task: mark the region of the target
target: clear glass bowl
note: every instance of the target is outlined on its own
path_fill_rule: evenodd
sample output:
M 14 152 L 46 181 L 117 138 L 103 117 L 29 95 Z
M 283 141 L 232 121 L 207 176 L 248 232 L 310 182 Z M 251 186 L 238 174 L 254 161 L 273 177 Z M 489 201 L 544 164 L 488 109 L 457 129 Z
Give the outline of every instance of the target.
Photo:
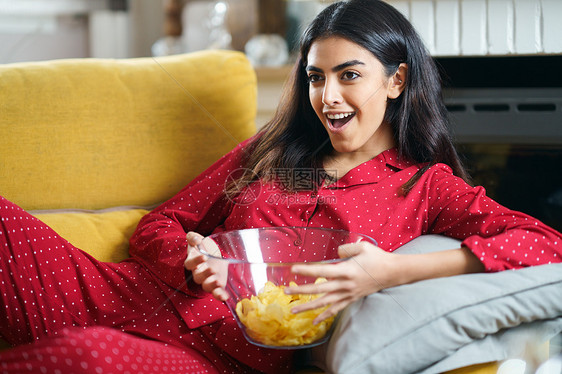
M 293 314 L 289 311 L 294 305 L 309 301 L 319 295 L 284 295 L 283 288 L 295 283 L 299 285 L 324 281 L 313 277 L 298 275 L 291 272 L 291 266 L 300 263 L 336 263 L 347 260 L 338 257 L 338 247 L 343 244 L 367 241 L 376 245 L 376 241 L 368 236 L 343 230 L 303 227 L 273 227 L 267 228 L 236 230 L 213 234 L 205 238 L 199 246 L 200 252 L 208 256 L 207 263 L 217 274 L 229 296 L 226 302 L 248 341 L 259 346 L 280 349 L 306 348 L 322 344 L 330 338 L 334 317 L 315 325 L 311 321 L 326 308 Z

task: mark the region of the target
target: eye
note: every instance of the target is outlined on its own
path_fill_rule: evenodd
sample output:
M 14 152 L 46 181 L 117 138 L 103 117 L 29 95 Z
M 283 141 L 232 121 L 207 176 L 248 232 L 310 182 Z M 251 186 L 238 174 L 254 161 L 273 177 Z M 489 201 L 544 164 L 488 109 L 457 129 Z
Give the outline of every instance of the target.
M 312 73 L 308 75 L 308 83 L 313 83 L 318 82 L 323 79 L 322 78 L 319 74 L 317 74 Z
M 354 80 L 360 76 L 358 73 L 351 71 L 346 71 L 341 75 L 341 79 L 348 81 Z

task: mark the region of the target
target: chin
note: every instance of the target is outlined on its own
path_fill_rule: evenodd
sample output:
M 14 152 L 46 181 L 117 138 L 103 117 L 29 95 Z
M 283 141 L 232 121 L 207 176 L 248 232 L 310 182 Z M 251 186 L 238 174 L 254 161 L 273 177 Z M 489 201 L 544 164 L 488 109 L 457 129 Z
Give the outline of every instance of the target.
M 350 144 L 339 142 L 333 142 L 332 140 L 332 146 L 334 150 L 338 153 L 349 153 L 353 152 L 357 150 L 357 148 Z

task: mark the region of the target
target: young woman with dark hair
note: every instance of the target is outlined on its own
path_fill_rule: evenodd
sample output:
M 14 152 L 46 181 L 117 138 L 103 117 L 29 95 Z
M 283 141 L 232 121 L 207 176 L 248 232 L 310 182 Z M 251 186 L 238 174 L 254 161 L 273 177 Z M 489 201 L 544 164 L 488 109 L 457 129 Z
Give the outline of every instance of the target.
M 253 190 L 251 196 L 261 193 L 249 208 L 235 206 L 229 213 L 231 221 L 241 212 L 250 218 L 243 227 L 266 225 L 323 226 L 362 232 L 377 238 L 379 249 L 364 243 L 343 248 L 341 255 L 355 259 L 336 266 L 295 266 L 293 271 L 308 275 L 328 277 L 329 281 L 321 285 L 298 287 L 287 292 L 325 294 L 314 302 L 295 309 L 299 311 L 331 305 L 318 319 L 323 319 L 335 314 L 357 299 L 385 288 L 426 279 L 475 272 L 494 271 L 559 261 L 562 248 L 560 233 L 522 213 L 509 210 L 488 198 L 482 187 L 473 187 L 453 144 L 447 113 L 442 97 L 440 77 L 435 64 L 412 25 L 388 3 L 375 0 L 351 0 L 331 4 L 314 19 L 302 36 L 299 56 L 285 88 L 275 116 L 260 132 L 237 152 L 246 170 L 228 189 L 228 197 L 247 196 L 244 191 Z M 393 255 L 392 251 L 418 235 L 436 233 L 463 240 L 460 249 L 417 255 Z M 205 259 L 192 247 L 201 240 L 202 235 L 191 232 L 188 236 L 190 247 L 186 267 L 205 290 L 222 300 L 227 297 L 220 283 L 205 264 Z M 283 178 L 289 170 L 314 170 L 309 188 L 302 192 L 295 183 L 298 178 Z M 268 209 L 267 202 L 283 202 L 289 200 L 309 203 L 301 204 L 276 204 L 274 210 Z M 267 212 L 268 220 L 263 220 L 257 212 Z M 293 199 L 275 197 L 293 193 Z M 526 247 L 526 251 L 517 251 L 513 248 Z M 281 220 L 268 214 L 286 217 Z
M 303 36 L 300 54 L 274 119 L 254 137 L 246 141 L 219 160 L 176 195 L 144 217 L 130 241 L 131 258 L 118 264 L 100 263 L 60 238 L 55 232 L 7 200 L 0 198 L 0 321 L 0 335 L 19 347 L 0 353 L 0 370 L 7 372 L 174 372 L 289 372 L 291 352 L 266 349 L 247 343 L 223 301 L 226 297 L 223 285 L 194 246 L 206 235 L 227 230 L 274 226 L 313 226 L 356 231 L 376 238 L 378 246 L 362 243 L 340 246 L 340 256 L 354 259 L 337 264 L 293 266 L 293 272 L 328 278 L 327 283 L 289 288 L 287 292 L 324 293 L 314 301 L 295 308 L 295 312 L 330 305 L 318 320 L 335 314 L 359 298 L 393 286 L 425 279 L 473 272 L 496 271 L 561 261 L 562 235 L 533 218 L 501 206 L 487 197 L 482 187 L 472 187 L 452 144 L 436 67 L 410 23 L 396 10 L 380 0 L 351 0 L 332 4 L 317 16 Z M 412 255 L 392 254 L 394 250 L 418 236 L 434 232 L 463 240 L 460 248 L 436 253 Z
M 324 128 L 309 99 L 309 77 L 307 71 L 307 57 L 312 44 L 317 40 L 330 37 L 339 37 L 355 43 L 371 53 L 382 64 L 386 76 L 390 77 L 403 68 L 405 79 L 402 83 L 406 89 L 397 98 L 389 98 L 384 119 L 392 128 L 399 156 L 417 163 L 427 163 L 413 178 L 404 185 L 404 192 L 408 191 L 423 172 L 435 163 L 442 162 L 451 167 L 456 175 L 469 182 L 469 177 L 463 167 L 452 142 L 446 110 L 441 94 L 440 77 L 434 62 L 411 24 L 398 12 L 387 3 L 367 0 L 332 4 L 312 22 L 302 37 L 299 58 L 295 65 L 275 116 L 264 128 L 248 161 L 248 166 L 255 173 L 246 175 L 244 182 L 251 182 L 253 177 L 273 174 L 270 170 L 305 167 L 323 168 L 326 157 L 330 157 L 333 151 L 328 132 Z

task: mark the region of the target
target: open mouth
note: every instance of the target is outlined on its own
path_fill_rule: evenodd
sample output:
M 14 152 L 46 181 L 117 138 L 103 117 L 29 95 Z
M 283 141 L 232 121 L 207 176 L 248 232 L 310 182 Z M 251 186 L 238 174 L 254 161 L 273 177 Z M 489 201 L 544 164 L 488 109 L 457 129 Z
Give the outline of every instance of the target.
M 355 115 L 354 111 L 349 113 L 336 113 L 338 114 L 327 113 L 326 116 L 328 120 L 330 127 L 337 130 L 343 128 Z

